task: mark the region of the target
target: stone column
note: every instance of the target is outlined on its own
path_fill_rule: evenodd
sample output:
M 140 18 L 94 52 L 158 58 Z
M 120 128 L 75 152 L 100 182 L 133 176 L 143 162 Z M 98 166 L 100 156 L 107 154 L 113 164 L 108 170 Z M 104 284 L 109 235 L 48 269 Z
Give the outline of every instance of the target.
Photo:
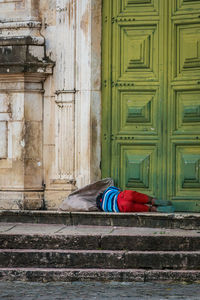
M 53 63 L 46 57 L 45 50 L 45 39 L 40 35 L 41 24 L 38 20 L 38 9 L 37 5 L 38 1 L 8 0 L 0 0 L 0 18 L 5 20 L 0 25 L 0 132 L 1 136 L 0 147 L 0 209 L 41 209 L 43 205 L 44 184 L 43 165 L 43 83 L 47 75 L 52 73 Z

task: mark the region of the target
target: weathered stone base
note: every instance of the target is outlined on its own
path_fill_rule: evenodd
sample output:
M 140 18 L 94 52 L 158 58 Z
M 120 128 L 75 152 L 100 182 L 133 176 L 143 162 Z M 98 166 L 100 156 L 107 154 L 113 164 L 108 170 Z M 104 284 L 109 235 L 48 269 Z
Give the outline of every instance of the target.
M 44 208 L 44 193 L 40 191 L 31 192 L 23 191 L 25 192 L 19 191 L 15 191 L 9 192 L 5 191 L 1 191 L 0 194 L 0 209 L 3 210 L 9 210 L 7 209 L 16 210 L 40 210 Z
M 67 196 L 75 190 L 75 186 L 71 185 L 69 185 L 69 187 L 65 189 L 46 189 L 44 194 L 45 200 L 45 208 L 49 210 L 57 210 L 60 206 L 60 205 Z

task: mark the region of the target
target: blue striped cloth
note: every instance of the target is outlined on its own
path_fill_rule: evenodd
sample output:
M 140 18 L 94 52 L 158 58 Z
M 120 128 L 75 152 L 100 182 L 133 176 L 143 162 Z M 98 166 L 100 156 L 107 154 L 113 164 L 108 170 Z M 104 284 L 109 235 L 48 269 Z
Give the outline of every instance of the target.
M 119 211 L 117 203 L 117 198 L 120 192 L 121 191 L 117 188 L 113 186 L 109 187 L 104 191 L 104 192 L 102 196 L 102 201 L 100 202 L 100 206 L 103 211 L 108 212 L 119 212 Z

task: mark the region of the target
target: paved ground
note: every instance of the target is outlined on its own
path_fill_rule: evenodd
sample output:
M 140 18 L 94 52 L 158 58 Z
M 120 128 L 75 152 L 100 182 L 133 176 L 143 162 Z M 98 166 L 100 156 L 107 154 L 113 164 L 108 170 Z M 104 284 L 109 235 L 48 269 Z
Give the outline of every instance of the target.
M 70 283 L 34 283 L 12 282 L 0 282 L 0 300 L 68 300 L 66 299 L 75 300 L 83 300 L 87 299 L 91 300 L 95 299 L 99 300 L 114 299 L 114 300 L 121 299 L 126 300 L 124 299 L 153 300 L 162 300 L 166 299 L 175 300 L 195 300 L 200 299 L 200 284 L 177 284 L 155 283 L 118 283 L 114 282 L 110 283 L 95 283 L 97 282 L 85 283 L 78 282 Z

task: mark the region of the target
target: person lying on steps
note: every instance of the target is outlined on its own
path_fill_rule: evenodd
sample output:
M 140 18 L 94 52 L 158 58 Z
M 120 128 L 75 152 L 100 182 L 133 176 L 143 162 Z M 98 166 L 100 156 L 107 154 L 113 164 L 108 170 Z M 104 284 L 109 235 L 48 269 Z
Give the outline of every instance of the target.
M 165 201 L 154 198 L 149 196 L 145 194 L 130 190 L 126 190 L 122 191 L 116 187 L 113 186 L 109 187 L 102 193 L 97 196 L 96 201 L 97 206 L 101 211 L 110 212 L 153 212 L 174 213 L 174 207 L 170 201 Z

